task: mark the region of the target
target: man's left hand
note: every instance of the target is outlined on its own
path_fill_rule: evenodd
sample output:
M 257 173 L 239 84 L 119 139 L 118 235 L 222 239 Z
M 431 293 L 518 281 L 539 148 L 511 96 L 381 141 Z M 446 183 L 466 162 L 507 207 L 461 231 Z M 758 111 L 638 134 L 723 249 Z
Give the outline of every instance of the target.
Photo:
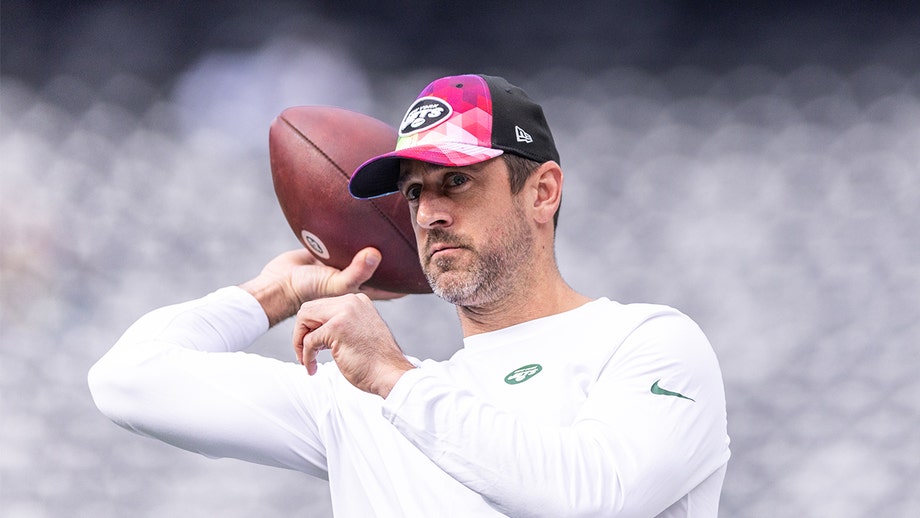
M 341 296 L 310 301 L 303 304 L 297 314 L 293 337 L 293 346 L 300 363 L 306 366 L 309 375 L 314 375 L 317 369 L 317 355 L 320 350 L 329 349 L 340 371 L 356 387 L 366 392 L 373 393 L 385 398 L 403 373 L 415 367 L 406 358 L 370 298 L 363 294 L 349 294 Z

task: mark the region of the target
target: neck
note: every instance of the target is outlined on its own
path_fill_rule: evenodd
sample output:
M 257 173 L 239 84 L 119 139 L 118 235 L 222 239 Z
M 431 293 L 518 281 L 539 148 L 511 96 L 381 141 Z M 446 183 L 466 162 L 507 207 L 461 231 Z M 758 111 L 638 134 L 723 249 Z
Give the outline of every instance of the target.
M 591 299 L 573 290 L 562 278 L 557 269 L 552 268 L 549 275 L 531 276 L 506 295 L 497 300 L 478 306 L 456 306 L 464 337 L 500 329 L 528 321 L 553 315 L 574 309 L 590 301 Z

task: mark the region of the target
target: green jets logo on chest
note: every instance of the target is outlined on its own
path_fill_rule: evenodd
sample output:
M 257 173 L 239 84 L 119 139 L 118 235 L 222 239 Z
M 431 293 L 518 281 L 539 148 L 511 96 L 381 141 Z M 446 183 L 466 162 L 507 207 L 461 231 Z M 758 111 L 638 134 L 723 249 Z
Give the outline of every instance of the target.
M 504 381 L 510 385 L 515 385 L 521 383 L 530 379 L 542 370 L 542 366 L 538 364 L 530 364 L 518 368 L 505 376 Z

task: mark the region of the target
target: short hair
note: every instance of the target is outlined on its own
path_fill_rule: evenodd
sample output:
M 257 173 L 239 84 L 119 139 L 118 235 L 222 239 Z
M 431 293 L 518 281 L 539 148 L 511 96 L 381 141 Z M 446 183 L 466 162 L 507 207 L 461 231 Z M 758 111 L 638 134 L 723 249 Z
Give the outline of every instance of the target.
M 538 162 L 510 153 L 503 153 L 501 156 L 505 162 L 508 170 L 510 185 L 512 195 L 518 194 L 523 188 L 527 180 L 542 164 Z M 561 203 L 553 217 L 554 229 L 558 226 L 558 221 Z

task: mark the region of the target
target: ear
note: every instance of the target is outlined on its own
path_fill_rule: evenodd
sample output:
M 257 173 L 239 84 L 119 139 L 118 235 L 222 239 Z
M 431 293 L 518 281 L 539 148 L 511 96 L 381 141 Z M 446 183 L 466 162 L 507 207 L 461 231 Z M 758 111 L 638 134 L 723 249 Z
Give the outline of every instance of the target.
M 533 202 L 534 216 L 536 221 L 541 224 L 552 224 L 554 216 L 560 205 L 563 185 L 563 173 L 558 163 L 554 161 L 549 161 L 541 164 L 528 180 L 536 195 Z

